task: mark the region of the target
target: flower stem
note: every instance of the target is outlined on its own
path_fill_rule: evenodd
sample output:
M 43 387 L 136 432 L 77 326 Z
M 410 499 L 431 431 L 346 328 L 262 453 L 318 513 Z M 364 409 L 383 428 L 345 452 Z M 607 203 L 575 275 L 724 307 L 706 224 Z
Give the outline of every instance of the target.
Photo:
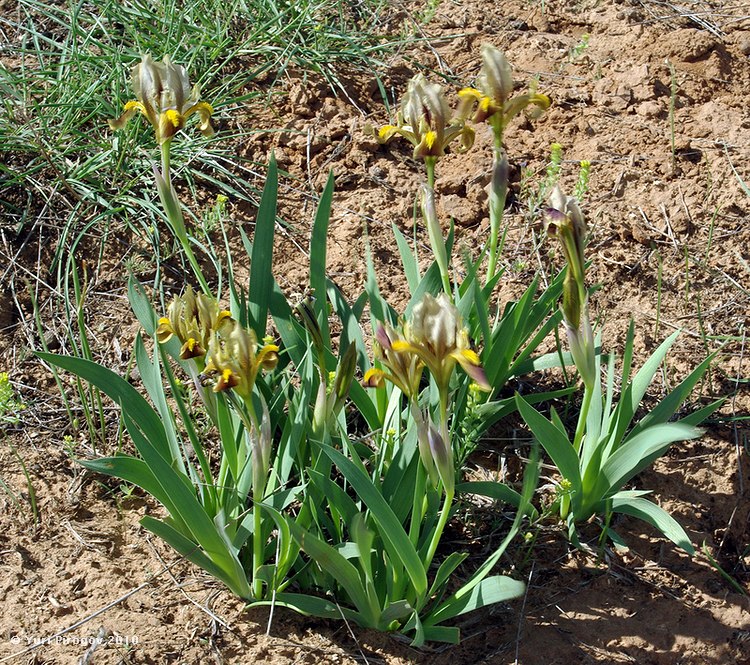
M 440 434 L 448 454 L 450 469 L 443 480 L 443 485 L 445 492 L 445 498 L 436 527 L 433 533 L 424 561 L 425 570 L 429 567 L 436 550 L 450 514 L 454 493 L 455 483 L 453 479 L 454 470 L 453 465 L 452 444 L 448 430 L 447 408 L 448 404 L 448 386 L 439 386 L 440 400 Z
M 427 174 L 427 183 L 423 190 L 423 199 L 422 210 L 424 219 L 429 235 L 432 251 L 439 268 L 445 293 L 451 296 L 451 286 L 448 265 L 448 259 L 446 245 L 436 214 L 434 185 L 436 157 L 425 157 L 425 163 Z
M 264 541 L 262 538 L 262 517 L 260 503 L 263 497 L 256 492 L 254 487 L 253 496 L 253 578 L 252 582 L 253 592 L 254 599 L 262 599 L 263 583 L 257 573 L 259 569 L 263 564 L 264 558 Z
M 412 511 L 409 529 L 409 537 L 414 546 L 417 546 L 423 519 L 426 497 L 425 487 L 426 473 L 421 464 L 418 464 L 416 472 L 416 478 Z
M 260 507 L 265 490 L 265 481 L 261 483 L 254 482 L 257 475 L 253 473 L 252 501 L 253 505 L 253 550 L 252 573 L 252 587 L 254 599 L 261 599 L 263 590 L 263 584 L 257 573 L 258 569 L 263 565 L 264 559 L 265 541 L 262 536 L 262 512 Z M 234 407 L 245 429 L 245 440 L 249 439 L 254 430 L 260 437 L 260 428 L 251 397 L 240 399 L 232 390 L 227 393 L 228 400 Z M 231 471 L 233 478 L 238 478 L 243 467 L 247 462 L 248 455 L 252 458 L 252 449 L 248 452 L 246 448 L 243 455 L 238 455 L 236 468 Z M 259 463 L 262 455 L 257 455 L 251 460 L 253 464 Z M 244 505 L 246 495 L 239 497 Z M 264 479 L 268 473 L 266 469 Z
M 487 283 L 495 276 L 498 258 L 503 248 L 505 236 L 500 240 L 500 228 L 503 216 L 508 187 L 508 161 L 502 146 L 502 133 L 495 133 L 495 144 L 493 150 L 493 162 L 489 203 L 490 225 L 489 257 L 487 275 Z
M 190 245 L 190 241 L 186 230 L 185 223 L 180 204 L 171 182 L 170 153 L 170 141 L 165 141 L 161 146 L 161 173 L 158 173 L 157 167 L 154 166 L 160 198 L 171 230 L 179 241 L 202 291 L 206 294 L 210 294 L 209 287 Z
M 454 490 L 446 491 L 444 501 L 439 518 L 438 523 L 433 533 L 431 541 L 424 560 L 424 565 L 426 571 L 429 567 L 435 554 L 435 553 L 445 527 L 449 518 L 454 495 Z
M 593 389 L 586 386 L 584 389 L 584 395 L 575 434 L 573 445 L 576 453 L 580 453 L 581 446 L 584 434 L 585 434 L 587 417 L 590 409 L 593 393 Z
M 425 163 L 427 175 L 427 184 L 430 189 L 434 189 L 435 179 L 435 171 L 436 157 L 425 157 Z
M 162 175 L 171 190 L 170 149 L 170 145 L 171 141 L 166 141 L 161 144 L 161 153 Z
M 499 238 L 499 230 L 503 216 L 508 186 L 508 160 L 503 149 L 504 121 L 502 113 L 497 113 L 489 120 L 492 128 L 494 141 L 493 150 L 493 160 L 490 191 L 489 209 L 490 217 L 490 233 L 487 281 L 491 280 L 495 275 L 498 256 L 502 249 Z

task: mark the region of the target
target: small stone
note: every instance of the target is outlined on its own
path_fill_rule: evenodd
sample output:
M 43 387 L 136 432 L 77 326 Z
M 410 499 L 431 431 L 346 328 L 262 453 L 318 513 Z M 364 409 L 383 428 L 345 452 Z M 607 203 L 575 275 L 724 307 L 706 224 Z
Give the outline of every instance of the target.
M 372 165 L 368 170 L 368 174 L 372 179 L 380 181 L 385 181 L 387 177 L 387 172 L 381 167 L 377 165 Z
M 663 113 L 662 105 L 655 101 L 646 101 L 636 106 L 635 111 L 637 115 L 647 118 L 659 118 Z
M 672 34 L 671 49 L 671 56 L 686 62 L 694 62 L 705 58 L 719 45 L 719 41 L 710 34 L 704 31 L 690 28 L 686 28 L 677 31 Z
M 463 196 L 448 194 L 440 197 L 439 208 L 444 216 L 453 219 L 456 224 L 463 227 L 472 226 L 478 223 L 481 217 L 481 212 L 476 205 L 469 201 Z
M 509 22 L 508 27 L 513 30 L 522 31 L 528 31 L 529 27 L 528 23 L 522 19 L 516 18 L 511 18 Z

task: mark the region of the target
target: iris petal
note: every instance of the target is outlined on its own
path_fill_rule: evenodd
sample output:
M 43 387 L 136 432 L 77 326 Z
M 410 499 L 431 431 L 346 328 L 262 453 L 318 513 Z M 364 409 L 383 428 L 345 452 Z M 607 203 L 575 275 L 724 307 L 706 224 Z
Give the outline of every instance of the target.
M 363 383 L 364 387 L 379 388 L 383 386 L 386 374 L 383 371 L 376 368 L 370 368 L 365 374 L 363 378 Z
M 214 134 L 213 128 L 210 122 L 210 118 L 213 112 L 212 106 L 206 102 L 197 102 L 184 111 L 184 120 L 194 113 L 197 113 L 200 119 L 199 129 L 204 136 L 210 136 Z
M 492 389 L 488 381 L 485 372 L 479 363 L 479 359 L 476 353 L 468 349 L 454 352 L 451 356 L 458 362 L 465 373 L 484 390 L 488 391 Z
M 145 114 L 145 110 L 142 104 L 136 101 L 128 101 L 125 106 L 122 115 L 115 119 L 109 119 L 108 124 L 112 130 L 117 130 L 122 129 L 134 114 L 139 110 Z

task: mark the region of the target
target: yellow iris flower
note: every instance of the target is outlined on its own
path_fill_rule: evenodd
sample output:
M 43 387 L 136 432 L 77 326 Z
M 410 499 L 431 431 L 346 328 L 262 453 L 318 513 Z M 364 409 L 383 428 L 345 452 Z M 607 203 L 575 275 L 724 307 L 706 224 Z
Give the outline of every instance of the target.
M 446 147 L 457 137 L 461 138 L 460 151 L 468 150 L 474 143 L 474 131 L 466 125 L 462 118 L 453 117 L 446 101 L 442 88 L 437 84 L 431 84 L 421 73 L 410 80 L 398 114 L 396 124 L 383 126 L 378 133 L 378 140 L 382 143 L 387 143 L 394 135 L 399 135 L 408 140 L 414 147 L 414 158 L 440 157 L 444 155 Z
M 257 376 L 261 369 L 269 371 L 275 368 L 278 362 L 279 347 L 267 336 L 259 344 L 254 331 L 246 329 L 225 310 L 221 310 L 216 300 L 201 293 L 196 294 L 189 285 L 183 296 L 175 297 L 168 307 L 167 316 L 160 318 L 155 336 L 160 343 L 166 343 L 172 336 L 176 336 L 182 344 L 180 356 L 183 360 L 196 359 L 203 370 L 202 377 L 215 379 L 214 392 L 233 389 L 244 398 L 250 397 Z
M 422 371 L 426 365 L 442 393 L 446 393 L 454 367 L 459 364 L 466 374 L 483 390 L 491 389 L 477 354 L 470 347 L 467 330 L 463 326 L 459 312 L 444 292 L 436 298 L 427 293 L 414 308 L 410 321 L 403 326 L 404 332 L 400 334 L 389 326 L 379 325 L 376 335 L 376 356 L 387 370 L 371 369 L 365 374 L 364 384 L 369 387 L 379 387 L 385 378 L 395 384 L 409 398 L 417 397 Z
M 167 310 L 167 316 L 159 319 L 156 336 L 160 343 L 166 343 L 174 334 L 182 344 L 180 356 L 183 360 L 194 358 L 200 358 L 206 355 L 213 330 L 218 330 L 224 322 L 231 318 L 230 312 L 220 309 L 217 302 L 212 298 L 201 293 L 196 294 L 189 285 L 183 296 L 173 298 Z
M 175 65 L 167 55 L 162 62 L 156 62 L 147 54 L 142 57 L 142 61 L 132 69 L 132 86 L 136 99 L 126 102 L 123 114 L 118 118 L 108 122 L 113 130 L 122 129 L 128 121 L 135 113 L 140 112 L 148 119 L 155 131 L 157 143 L 162 144 L 166 143 L 181 129 L 185 126 L 185 121 L 193 114 L 197 114 L 200 118 L 199 130 L 206 136 L 213 135 L 213 129 L 209 120 L 213 110 L 209 103 L 199 101 L 200 93 L 197 85 L 191 88 L 186 69 L 179 65 Z
M 363 384 L 367 387 L 380 387 L 386 379 L 390 381 L 399 388 L 404 395 L 411 399 L 417 397 L 424 366 L 424 362 L 417 356 L 396 351 L 393 345 L 407 342 L 400 334 L 390 326 L 386 324 L 379 324 L 375 336 L 374 353 L 377 358 L 387 369 L 370 368 L 363 377 Z
M 459 115 L 466 118 L 471 115 L 475 103 L 477 107 L 472 118 L 475 123 L 483 122 L 498 123 L 504 128 L 519 112 L 531 107 L 531 114 L 535 117 L 549 108 L 551 102 L 548 96 L 536 92 L 533 88 L 526 93 L 511 98 L 514 87 L 510 65 L 502 52 L 493 46 L 485 44 L 482 48 L 482 68 L 475 88 L 468 87 L 461 90 L 458 95 L 461 100 Z
M 278 362 L 278 346 L 264 341 L 263 346 L 259 345 L 255 334 L 251 329 L 247 329 L 234 319 L 229 319 L 220 329 L 214 331 L 209 346 L 205 375 L 216 375 L 217 379 L 214 388 L 215 393 L 233 388 L 242 398 L 247 398 L 251 395 L 256 378 L 261 369 L 269 371 L 275 368 Z
M 491 389 L 480 363 L 479 357 L 470 347 L 467 330 L 463 326 L 459 312 L 447 294 L 442 293 L 436 298 L 428 294 L 414 307 L 410 321 L 405 327 L 405 340 L 397 340 L 392 346 L 394 351 L 414 354 L 428 367 L 441 391 L 447 389 L 455 365 L 459 364 L 466 374 L 482 388 L 486 390 Z

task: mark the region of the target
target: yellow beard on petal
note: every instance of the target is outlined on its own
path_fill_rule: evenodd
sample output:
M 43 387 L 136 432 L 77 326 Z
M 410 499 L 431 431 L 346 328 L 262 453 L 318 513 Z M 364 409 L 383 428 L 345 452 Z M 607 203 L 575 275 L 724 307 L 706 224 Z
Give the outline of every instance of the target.
M 365 374 L 363 378 L 363 382 L 364 386 L 378 388 L 382 386 L 384 381 L 384 373 L 380 370 L 376 368 L 370 368 Z
M 393 125 L 386 125 L 382 127 L 381 127 L 378 133 L 381 139 L 385 139 L 388 134 L 395 128 Z
M 164 114 L 168 121 L 176 128 L 182 127 L 183 121 L 183 117 L 178 111 L 173 109 L 170 109 L 166 111 L 165 110 Z
M 479 366 L 480 364 L 480 359 L 478 355 L 473 351 L 469 349 L 466 349 L 461 352 L 464 358 L 469 362 L 474 365 Z

